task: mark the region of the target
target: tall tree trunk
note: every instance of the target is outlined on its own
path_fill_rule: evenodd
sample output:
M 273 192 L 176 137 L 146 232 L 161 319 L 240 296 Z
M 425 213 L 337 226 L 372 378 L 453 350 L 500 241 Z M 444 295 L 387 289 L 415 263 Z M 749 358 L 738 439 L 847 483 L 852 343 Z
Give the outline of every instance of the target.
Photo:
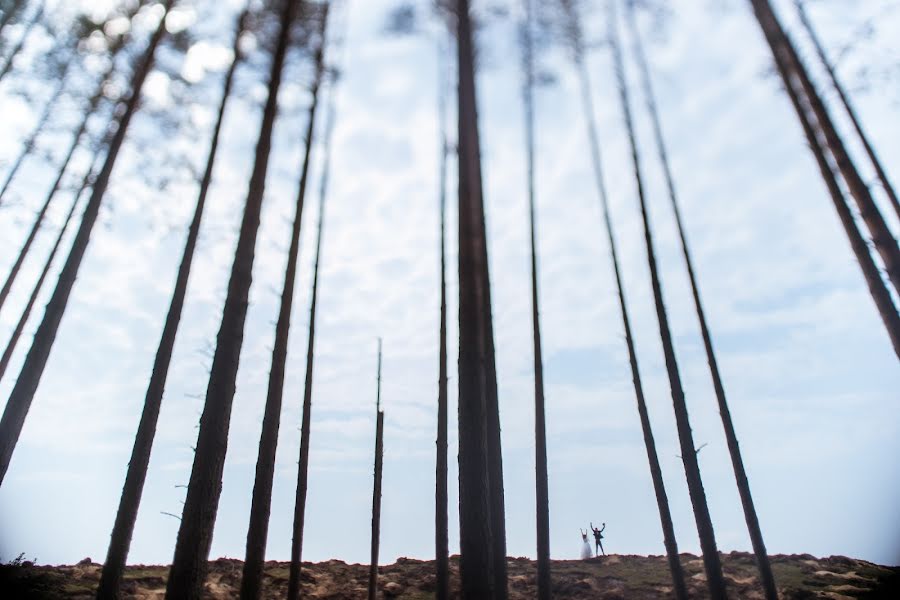
M 57 102 L 65 89 L 69 69 L 71 65 L 71 61 L 66 64 L 63 72 L 59 78 L 59 82 L 53 94 L 46 104 L 42 113 L 14 161 L 0 190 L 0 206 L 2 206 L 3 199 L 17 173 L 26 159 L 34 152 L 36 142 L 49 121 Z M 8 293 L 8 289 L 4 288 L 0 295 L 0 307 L 5 299 L 4 292 Z
M 900 293 L 900 249 L 876 205 L 868 188 L 857 170 L 844 145 L 825 106 L 792 43 L 777 18 L 768 0 L 750 0 L 757 19 L 774 56 L 780 55 L 780 72 L 787 86 L 798 85 L 802 90 L 818 123 L 818 129 L 822 134 L 833 159 L 858 207 L 862 218 L 868 228 L 874 245 L 882 259 L 889 278 L 896 292 Z
M 290 32 L 299 8 L 300 0 L 283 0 L 278 41 L 272 59 L 267 101 L 265 105 L 246 202 L 210 375 L 194 459 L 173 560 L 167 584 L 166 599 L 201 598 L 207 570 L 207 564 L 221 489 L 233 398 L 249 298 L 254 258 L 274 123 L 277 112 L 277 100 L 285 58 L 290 41 Z
M 52 266 L 53 261 L 65 235 L 81 197 L 91 184 L 95 167 L 101 156 L 102 151 L 108 147 L 108 140 L 101 140 L 96 149 L 91 164 L 84 174 L 81 185 L 73 197 L 72 202 L 62 225 L 59 230 L 57 237 L 46 260 L 43 268 L 15 327 L 0 360 L 0 380 L 2 380 L 18 342 L 24 329 L 45 280 Z
M 458 102 L 459 249 L 459 354 L 458 363 L 459 457 L 461 576 L 461 595 L 464 600 L 505 598 L 506 581 L 504 572 L 498 573 L 497 544 L 494 538 L 503 534 L 496 529 L 494 487 L 503 483 L 492 478 L 494 465 L 489 454 L 499 431 L 492 431 L 490 387 L 493 366 L 488 364 L 492 359 L 487 339 L 491 332 L 487 319 L 489 312 L 489 300 L 484 219 L 476 100 L 472 27 L 468 0 L 457 0 Z
M 324 4 L 319 34 L 320 45 L 315 54 L 315 73 L 311 91 L 312 98 L 308 115 L 303 163 L 286 267 L 274 342 L 266 403 L 263 420 L 252 500 L 241 589 L 241 600 L 256 600 L 261 594 L 263 573 L 280 420 L 294 290 L 299 251 L 300 233 L 311 151 L 314 139 L 315 123 L 319 94 L 324 72 L 324 54 L 328 4 Z
M 133 76 L 130 96 L 109 147 L 105 162 L 98 175 L 71 250 L 59 277 L 58 283 L 48 304 L 43 319 L 36 332 L 30 349 L 0 421 L 0 486 L 8 468 L 10 460 L 47 361 L 79 269 L 88 245 L 93 227 L 96 222 L 109 180 L 131 120 L 138 107 L 142 87 L 151 69 L 157 48 L 165 33 L 165 16 L 174 4 L 175 0 L 165 0 L 164 13 Z
M 702 550 L 710 597 L 716 600 L 727 598 L 725 583 L 699 467 L 682 386 L 664 302 L 645 197 L 641 168 L 623 63 L 618 45 L 612 44 L 614 67 L 623 115 L 628 135 L 646 246 L 654 299 L 673 402 L 676 422 L 688 487 Z M 615 2 L 610 0 L 608 21 L 610 30 L 610 38 L 616 37 Z
M 109 68 L 100 81 L 85 110 L 83 118 L 73 137 L 64 159 L 58 171 L 57 176 L 52 185 L 25 241 L 0 291 L 0 310 L 4 304 L 7 297 L 36 236 L 39 231 L 51 203 L 55 197 L 67 172 L 70 163 L 87 129 L 87 125 L 97 109 L 104 96 L 104 89 L 115 68 L 113 54 Z M 37 136 L 37 129 L 32 135 L 26 145 L 32 145 Z M 50 107 L 55 102 L 56 95 L 49 105 L 45 114 L 49 115 Z M 14 170 L 7 179 L 7 187 L 12 177 Z M 61 82 L 58 92 L 62 92 L 63 86 Z
M 545 407 L 541 337 L 540 324 L 536 241 L 535 188 L 534 75 L 534 31 L 533 0 L 524 0 L 525 18 L 523 25 L 523 62 L 524 80 L 522 89 L 525 118 L 527 175 L 530 233 L 534 378 L 535 426 L 535 458 L 537 569 L 537 599 L 549 600 L 552 594 L 549 537 L 549 499 Z
M 324 159 L 319 189 L 318 222 L 310 306 L 309 329 L 301 429 L 301 439 L 293 527 L 293 534 L 288 589 L 288 600 L 298 600 L 300 596 L 300 583 L 303 536 L 308 479 L 309 451 L 314 356 L 315 328 L 319 270 L 324 223 L 325 205 L 330 165 L 330 148 L 335 116 L 335 88 L 337 79 L 333 77 L 329 94 L 323 145 Z
M 235 70 L 243 59 L 238 41 L 246 26 L 247 11 L 239 16 L 233 48 L 233 60 L 225 75 L 216 123 L 213 129 L 205 170 L 201 180 L 198 195 L 161 338 L 158 347 L 133 448 L 104 566 L 97 592 L 98 600 L 114 599 L 120 597 L 120 587 L 143 490 L 166 382 L 183 307 L 207 196 L 211 183 L 226 106 L 231 95 Z
M 24 5 L 24 0 L 14 0 L 10 8 L 5 11 L 0 19 L 0 34 L 10 22 L 14 16 L 16 16 Z
M 16 57 L 23 48 L 34 26 L 39 23 L 45 11 L 46 5 L 46 0 L 41 0 L 39 5 L 36 11 L 27 25 L 17 45 L 13 48 L 5 59 L 5 63 L 0 72 L 0 81 L 11 71 Z
M 900 202 L 894 189 L 875 151 L 862 127 L 861 123 L 847 93 L 837 77 L 835 68 L 831 63 L 806 11 L 804 2 L 800 0 L 794 0 L 802 23 L 815 47 L 817 53 L 829 76 L 830 81 L 835 89 L 874 168 L 877 176 L 896 213 L 900 218 Z
M 579 21 L 574 9 L 570 4 L 565 4 L 575 36 L 573 56 L 581 87 L 582 103 L 587 129 L 596 186 L 603 210 L 607 235 L 615 278 L 638 411 L 663 533 L 669 568 L 672 578 L 676 600 L 687 600 L 688 594 L 680 559 L 669 504 L 643 390 L 642 383 L 624 290 L 624 284 L 621 278 L 616 244 L 614 236 L 602 166 L 599 138 L 595 121 L 590 82 L 584 58 L 583 49 L 579 28 Z
M 382 342 L 379 337 L 378 344 L 378 366 L 376 412 L 376 433 L 374 467 L 374 476 L 372 510 L 371 545 L 368 587 L 368 600 L 376 600 L 377 590 L 380 531 L 381 498 L 382 484 L 383 452 L 383 426 L 384 412 L 380 406 L 381 369 L 382 359 Z
M 884 323 L 896 354 L 900 357 L 900 317 L 889 290 L 853 217 L 831 164 L 837 161 L 820 120 L 821 112 L 814 109 L 815 99 L 809 95 L 809 86 L 804 86 L 796 67 L 796 62 L 791 61 L 790 52 L 784 50 L 787 40 L 768 4 L 752 0 L 755 13 L 772 51 L 774 62 L 793 105 L 831 197 L 879 313 Z
M 436 600 L 449 600 L 449 542 L 448 509 L 448 394 L 447 333 L 446 270 L 446 201 L 447 168 L 449 145 L 446 127 L 447 111 L 447 51 L 444 44 L 439 43 L 438 77 L 439 81 L 438 98 L 438 110 L 440 138 L 439 197 L 440 225 L 440 270 L 439 364 L 437 412 L 435 515 L 436 589 Z
M 648 66 L 635 20 L 633 4 L 627 3 L 627 20 L 633 41 L 635 54 L 640 72 L 647 110 L 653 127 L 654 136 L 678 230 L 683 254 L 712 379 L 738 489 L 748 529 L 760 574 L 760 582 L 768 600 L 777 600 L 777 588 L 756 512 L 724 389 L 705 314 L 700 297 L 699 287 L 688 245 L 686 233 L 677 199 L 673 177 L 664 140 Z M 618 36 L 614 35 L 611 41 L 618 47 Z

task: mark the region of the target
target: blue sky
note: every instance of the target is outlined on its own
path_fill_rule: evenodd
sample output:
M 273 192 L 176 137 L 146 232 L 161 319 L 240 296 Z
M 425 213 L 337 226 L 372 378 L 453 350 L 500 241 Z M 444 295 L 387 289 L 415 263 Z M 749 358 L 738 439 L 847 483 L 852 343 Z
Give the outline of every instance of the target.
M 745 1 L 676 3 L 664 36 L 647 34 L 662 116 L 706 307 L 766 542 L 771 553 L 843 554 L 889 564 L 900 564 L 900 429 L 897 362 L 790 106 L 770 72 L 769 54 Z M 384 338 L 383 400 L 387 414 L 381 560 L 433 557 L 433 498 L 438 306 L 436 56 L 434 37 L 387 38 L 380 30 L 391 1 L 349 2 L 320 287 L 305 559 L 368 561 L 377 335 Z M 195 185 L 181 181 L 161 195 L 135 176 L 151 156 L 132 141 L 127 143 L 45 373 L 0 494 L 1 558 L 25 554 L 45 564 L 103 559 L 194 196 Z M 663 554 L 662 538 L 639 425 L 574 73 L 563 51 L 551 51 L 543 59 L 558 81 L 537 94 L 539 252 L 550 468 L 551 553 L 554 558 L 576 558 L 579 528 L 605 520 L 608 552 Z M 494 20 L 482 30 L 479 98 L 502 423 L 509 554 L 534 557 L 533 406 L 528 247 L 520 79 L 512 23 Z M 245 71 L 246 92 L 230 108 L 130 558 L 133 563 L 170 562 L 179 522 L 161 512 L 180 514 L 206 378 L 252 158 L 262 92 Z M 305 67 L 290 63 L 267 189 L 212 556 L 243 557 L 254 467 L 302 142 Z M 648 403 L 681 550 L 700 551 L 684 479 L 653 306 L 631 170 L 608 54 L 597 48 L 589 61 L 610 196 Z M 716 534 L 721 550 L 750 550 L 674 227 L 642 104 L 636 104 L 654 234 L 694 432 Z M 289 558 L 316 211 L 308 201 L 303 218 L 302 242 L 267 557 Z M 900 55 L 900 13 L 886 0 L 816 3 L 811 13 L 829 49 L 841 47 L 864 20 L 878 14 L 878 34 L 841 62 L 840 73 L 856 85 L 860 66 L 889 69 Z M 889 171 L 900 161 L 896 86 L 883 85 L 854 98 Z M 15 185 L 14 202 L 0 210 L 0 237 L 16 248 L 48 182 L 47 171 L 32 163 Z M 6 131 L 0 157 L 8 161 L 39 110 L 12 96 L 8 80 L 0 84 Z M 0 317 L 0 335 L 5 341 L 53 238 L 45 229 Z M 450 210 L 450 376 L 456 361 L 455 211 Z M 195 166 L 205 159 L 209 115 L 197 108 L 195 137 L 182 142 Z M 459 551 L 455 462 L 451 459 L 451 552 Z M 147 107 L 166 109 L 165 78 L 156 75 Z M 4 403 L 28 345 L 22 344 L 0 389 Z M 776 4 L 808 54 L 789 1 Z M 455 378 L 451 377 L 451 457 L 456 455 Z M 134 119 L 137 138 L 153 129 L 146 112 Z M 206 52 L 213 87 L 221 76 L 213 52 Z M 598 10 L 585 24 L 597 36 L 605 28 Z M 313 189 L 317 189 L 322 153 L 316 148 Z M 0 257 L 0 273 L 13 262 L 10 249 Z M 59 223 L 67 197 L 50 212 Z M 895 233 L 900 227 L 885 204 L 885 215 Z

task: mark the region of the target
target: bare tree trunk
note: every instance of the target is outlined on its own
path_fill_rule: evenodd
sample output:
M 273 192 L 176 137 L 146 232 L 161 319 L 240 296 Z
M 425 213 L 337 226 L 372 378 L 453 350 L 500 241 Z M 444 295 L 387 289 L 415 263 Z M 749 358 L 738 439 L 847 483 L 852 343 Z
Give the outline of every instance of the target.
M 894 189 L 876 153 L 862 127 L 861 123 L 851 102 L 848 94 L 838 79 L 834 66 L 832 65 L 805 9 L 805 4 L 800 0 L 795 0 L 800 19 L 810 38 L 822 63 L 825 68 L 834 87 L 875 170 L 876 174 L 896 213 L 900 218 L 900 202 Z
M 717 600 L 727 598 L 726 587 L 702 481 L 682 386 L 664 302 L 645 197 L 639 157 L 622 58 L 617 43 L 612 46 L 616 76 L 623 116 L 628 134 L 640 209 L 643 223 L 648 260 L 660 334 L 671 391 L 685 472 L 696 523 L 700 540 L 710 597 Z M 610 0 L 608 21 L 610 29 L 610 38 L 617 37 L 615 26 L 615 4 Z
M 268 91 L 245 208 L 232 268 L 209 380 L 194 459 L 173 560 L 167 584 L 166 599 L 173 600 L 201 598 L 207 571 L 207 564 L 221 489 L 233 398 L 249 298 L 256 242 L 259 226 L 274 123 L 277 112 L 277 100 L 285 58 L 290 41 L 290 32 L 299 8 L 300 0 L 283 0 L 280 29 L 272 60 Z
M 41 0 L 38 8 L 29 22 L 19 41 L 6 58 L 4 66 L 0 70 L 0 81 L 11 71 L 15 59 L 18 54 L 23 48 L 26 41 L 35 25 L 40 22 L 45 10 L 46 6 L 45 0 Z
M 583 56 L 583 50 L 577 17 L 571 5 L 566 5 L 573 27 L 576 33 L 574 44 L 574 60 L 580 82 L 583 108 L 587 129 L 595 180 L 603 211 L 611 257 L 616 282 L 638 411 L 663 533 L 668 562 L 673 584 L 673 590 L 677 600 L 687 600 L 688 595 L 683 569 L 680 562 L 677 543 L 667 495 L 646 404 L 625 296 L 624 286 L 620 273 L 616 244 L 608 204 L 606 187 L 603 174 L 600 147 L 596 125 L 589 78 Z
M 374 468 L 374 477 L 372 511 L 371 546 L 371 550 L 368 585 L 368 600 L 376 600 L 377 590 L 380 531 L 381 498 L 382 484 L 383 452 L 383 426 L 384 412 L 380 407 L 380 393 L 382 354 L 382 343 L 379 337 L 378 344 L 378 367 L 376 413 L 376 434 Z
M 448 151 L 449 142 L 446 127 L 447 108 L 446 103 L 446 49 L 439 43 L 439 73 L 438 108 L 441 150 L 440 155 L 439 192 L 440 227 L 440 313 L 439 336 L 439 362 L 436 453 L 435 526 L 436 570 L 436 600 L 449 600 L 448 468 L 448 397 L 446 271 L 446 194 Z
M 678 230 L 697 315 L 728 447 L 746 521 L 760 574 L 760 582 L 768 600 L 777 600 L 777 588 L 756 512 L 724 389 L 705 314 L 700 297 L 699 287 L 688 245 L 686 233 L 677 199 L 673 177 L 663 136 L 648 67 L 635 21 L 633 4 L 628 3 L 627 18 L 634 44 L 634 50 L 641 75 L 648 113 L 652 122 L 655 140 Z M 618 36 L 611 41 L 618 46 Z
M 26 159 L 34 152 L 36 143 L 50 119 L 56 104 L 65 89 L 69 69 L 71 65 L 71 61 L 64 67 L 64 72 L 60 75 L 59 82 L 53 94 L 46 104 L 42 113 L 14 161 L 0 190 L 0 206 L 2 206 L 3 199 L 17 173 Z M 0 305 L 1 307 L 9 290 L 5 287 L 0 293 Z
M 900 249 L 876 205 L 869 190 L 852 161 L 840 137 L 822 100 L 809 77 L 805 67 L 774 12 L 768 0 L 750 0 L 759 23 L 774 56 L 779 55 L 783 66 L 782 77 L 788 76 L 785 85 L 799 85 L 803 92 L 818 123 L 818 129 L 822 134 L 835 163 L 859 209 L 862 218 L 868 228 L 874 245 L 882 259 L 889 278 L 896 292 L 900 293 Z M 795 81 L 790 78 L 791 74 L 795 76 Z
M 524 79 L 522 91 L 525 116 L 527 174 L 529 209 L 531 264 L 533 348 L 534 371 L 535 432 L 535 457 L 537 568 L 537 599 L 550 600 L 552 594 L 549 537 L 549 499 L 545 407 L 541 337 L 540 327 L 535 214 L 535 154 L 534 109 L 534 77 L 533 0 L 524 0 L 525 18 L 523 25 L 523 63 Z
M 18 342 L 24 329 L 45 280 L 52 266 L 53 261 L 59 248 L 78 205 L 80 198 L 91 184 L 95 167 L 101 156 L 102 152 L 108 145 L 104 139 L 97 145 L 91 165 L 84 173 L 81 185 L 75 194 L 66 216 L 37 281 L 34 286 L 0 360 L 0 380 L 2 380 Z
M 461 575 L 461 595 L 464 600 L 487 600 L 505 596 L 505 576 L 500 590 L 495 589 L 502 574 L 496 573 L 496 544 L 493 538 L 499 534 L 493 527 L 496 522 L 492 517 L 493 501 L 492 472 L 489 454 L 494 433 L 490 429 L 490 371 L 487 337 L 490 333 L 485 306 L 489 304 L 486 256 L 475 85 L 473 42 L 468 0 L 457 0 L 458 101 L 459 249 L 459 377 L 459 459 Z
M 243 59 L 238 43 L 246 24 L 247 13 L 243 12 L 239 17 L 233 49 L 234 58 L 226 73 L 216 122 L 213 131 L 205 169 L 200 185 L 194 213 L 189 229 L 170 304 L 145 397 L 144 406 L 139 424 L 113 529 L 97 592 L 98 600 L 114 599 L 120 597 L 120 587 L 143 490 L 169 368 L 182 312 L 208 191 L 211 184 L 225 110 L 231 94 L 235 70 Z
M 156 50 L 165 33 L 165 16 L 174 4 L 175 0 L 165 0 L 165 11 L 134 74 L 131 89 L 131 93 L 110 144 L 105 162 L 98 175 L 69 255 L 59 277 L 58 283 L 47 306 L 44 317 L 35 334 L 33 342 L 0 421 L 0 485 L 5 476 L 10 460 L 41 377 L 45 367 L 80 266 L 88 245 L 93 227 L 96 222 L 109 180 L 131 120 L 138 107 L 142 87 L 153 63 Z
M 293 300 L 299 248 L 301 223 L 304 204 L 311 151 L 314 139 L 315 120 L 324 70 L 324 52 L 328 5 L 325 4 L 321 18 L 320 35 L 320 45 L 315 54 L 315 74 L 311 92 L 312 98 L 309 109 L 302 171 L 296 203 L 295 213 L 274 342 L 267 397 L 263 421 L 252 501 L 241 590 L 241 600 L 255 600 L 261 596 L 264 564 L 276 455 Z

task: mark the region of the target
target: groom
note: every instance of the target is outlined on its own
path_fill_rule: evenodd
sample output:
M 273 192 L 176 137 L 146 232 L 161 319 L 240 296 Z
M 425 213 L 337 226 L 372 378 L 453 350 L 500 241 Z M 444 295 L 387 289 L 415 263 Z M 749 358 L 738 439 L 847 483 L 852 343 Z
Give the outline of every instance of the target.
M 605 523 L 602 523 L 602 528 L 600 529 L 595 528 L 591 522 L 590 525 L 594 536 L 596 548 L 596 553 L 605 556 L 601 540 L 603 539 L 602 533 L 605 529 Z

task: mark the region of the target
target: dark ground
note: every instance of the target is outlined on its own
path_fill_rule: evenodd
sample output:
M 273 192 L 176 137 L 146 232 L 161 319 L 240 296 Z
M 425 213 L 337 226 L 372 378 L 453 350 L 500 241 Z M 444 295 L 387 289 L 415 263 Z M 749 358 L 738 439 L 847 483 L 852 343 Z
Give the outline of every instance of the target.
M 883 567 L 867 562 L 838 556 L 820 559 L 807 555 L 772 556 L 773 567 L 781 596 L 786 600 L 825 598 L 835 600 L 865 598 L 900 600 L 900 567 Z M 583 561 L 552 561 L 554 598 L 563 599 L 637 600 L 671 598 L 671 587 L 665 557 L 615 555 Z M 0 566 L 0 599 L 91 599 L 99 578 L 100 566 L 86 559 L 76 566 L 35 566 L 27 562 Z M 368 567 L 333 560 L 321 563 L 304 563 L 304 598 L 339 600 L 365 598 Z M 379 597 L 418 600 L 434 597 L 434 562 L 400 558 L 395 564 L 380 568 Z M 762 599 L 753 558 L 751 554 L 734 552 L 722 556 L 730 597 L 734 599 Z M 123 598 L 162 599 L 164 595 L 167 566 L 130 566 L 126 572 Z M 230 559 L 220 559 L 210 563 L 206 597 L 212 599 L 237 598 L 243 563 Z M 534 599 L 536 564 L 529 559 L 511 558 L 509 562 L 509 600 Z M 285 596 L 288 577 L 288 563 L 270 562 L 266 564 L 265 598 L 279 598 Z M 706 598 L 702 561 L 697 556 L 681 554 L 692 597 Z M 458 595 L 458 556 L 451 559 L 453 595 Z

